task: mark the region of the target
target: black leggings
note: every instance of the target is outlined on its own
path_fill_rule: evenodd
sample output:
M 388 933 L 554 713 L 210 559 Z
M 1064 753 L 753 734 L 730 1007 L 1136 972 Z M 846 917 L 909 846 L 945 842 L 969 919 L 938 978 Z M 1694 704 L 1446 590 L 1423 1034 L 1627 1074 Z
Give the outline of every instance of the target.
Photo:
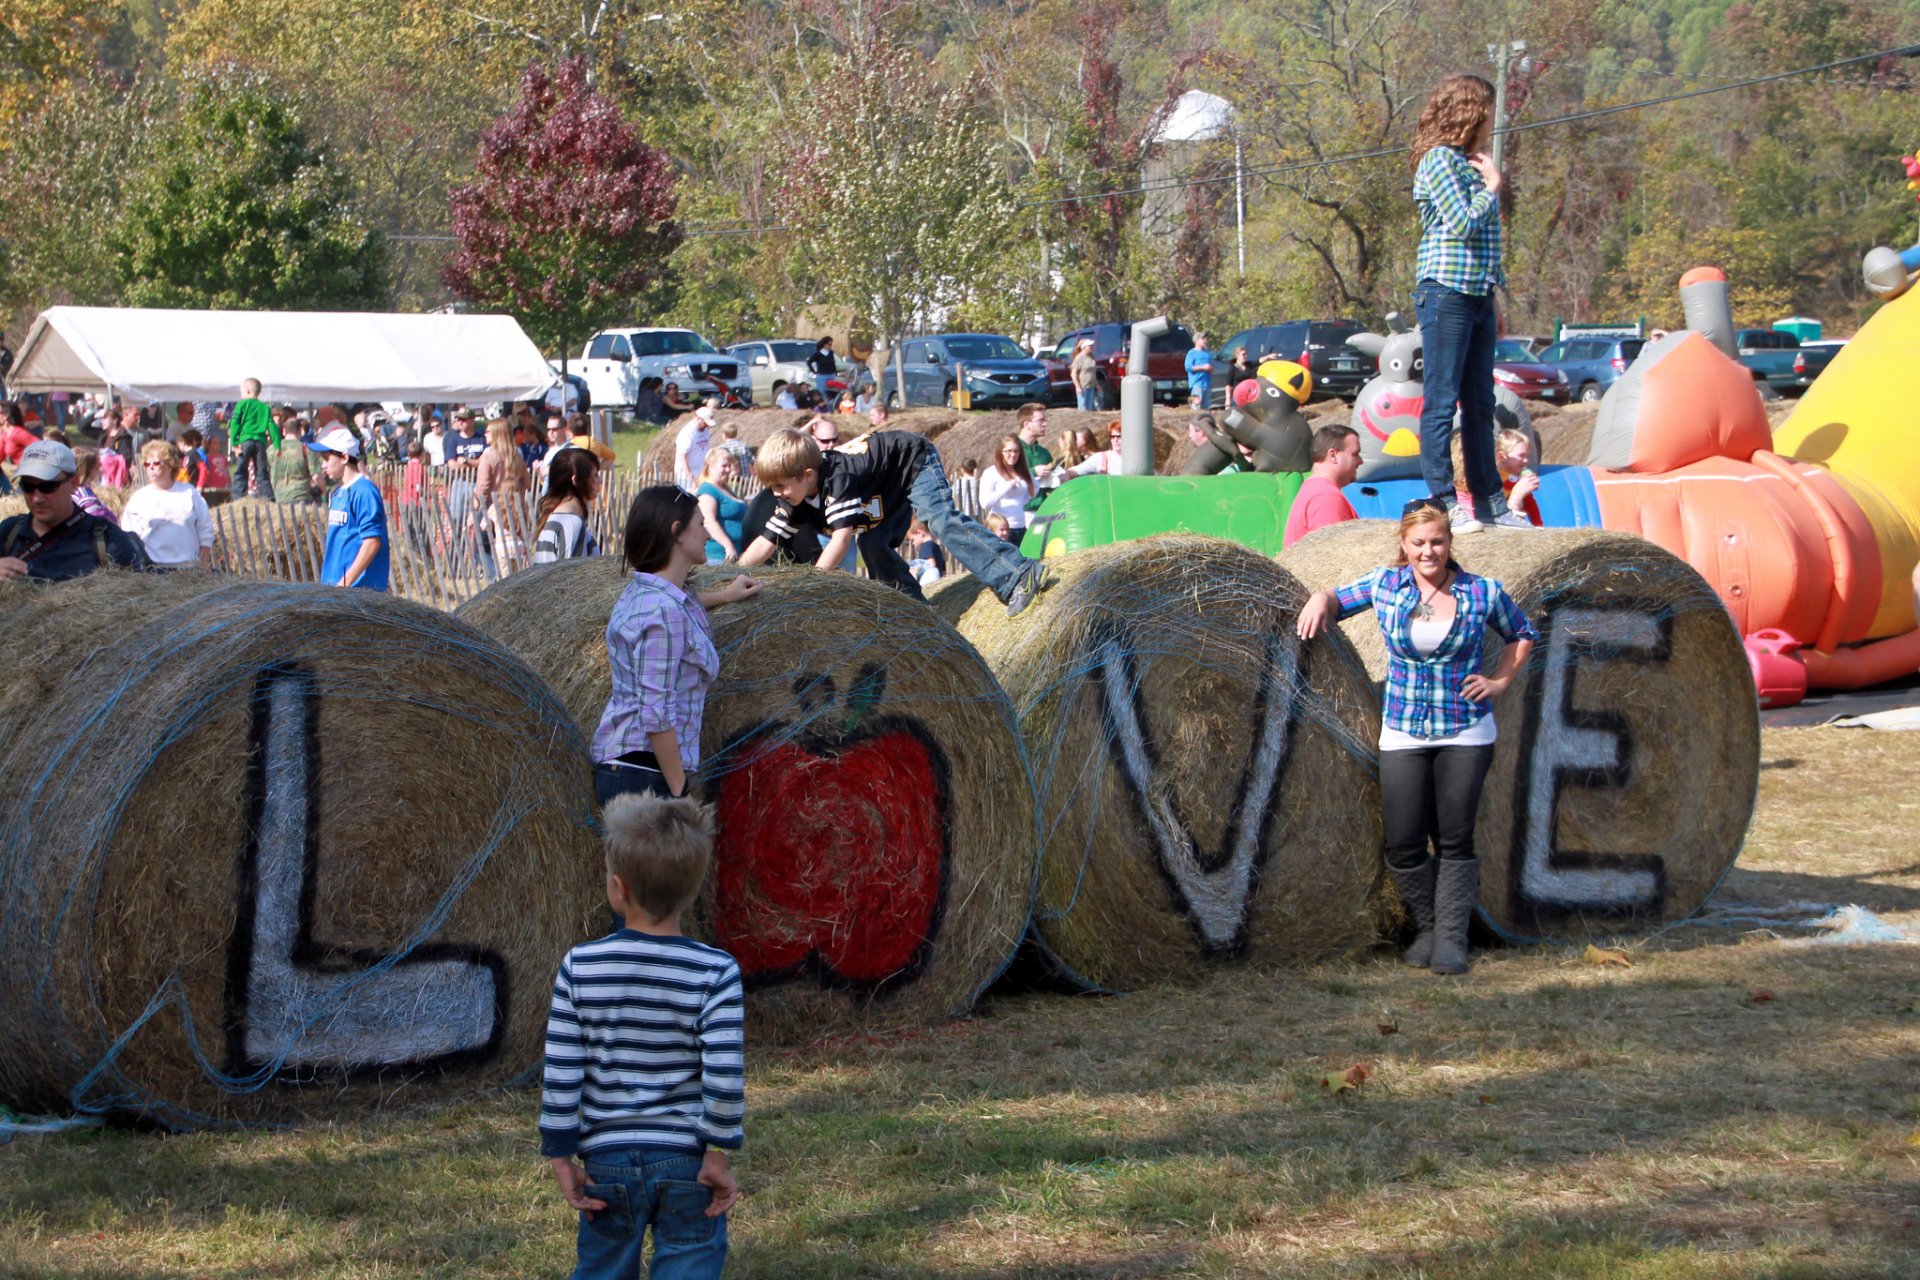
M 1480 746 L 1441 746 L 1379 752 L 1379 773 L 1386 862 L 1397 870 L 1413 870 L 1426 863 L 1430 840 L 1442 859 L 1469 859 L 1475 856 L 1473 837 L 1481 793 L 1495 747 L 1491 744 Z

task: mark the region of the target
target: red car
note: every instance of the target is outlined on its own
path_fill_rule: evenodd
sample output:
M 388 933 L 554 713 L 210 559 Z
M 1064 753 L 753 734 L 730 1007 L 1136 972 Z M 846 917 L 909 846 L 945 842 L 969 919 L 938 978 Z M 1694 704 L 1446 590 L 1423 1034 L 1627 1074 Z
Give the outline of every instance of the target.
M 1523 399 L 1541 399 L 1565 403 L 1570 399 L 1570 386 L 1564 373 L 1554 366 L 1536 362 L 1532 351 L 1522 340 L 1504 337 L 1496 342 L 1494 376 L 1497 383 Z

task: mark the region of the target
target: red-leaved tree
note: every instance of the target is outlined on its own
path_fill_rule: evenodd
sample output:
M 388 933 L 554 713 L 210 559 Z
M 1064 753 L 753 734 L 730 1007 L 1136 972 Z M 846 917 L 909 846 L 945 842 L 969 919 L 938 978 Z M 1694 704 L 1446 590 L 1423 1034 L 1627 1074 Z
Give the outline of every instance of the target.
M 667 155 L 642 143 L 609 100 L 590 88 L 584 59 L 565 59 L 552 74 L 534 64 L 523 74 L 519 102 L 488 129 L 480 144 L 474 181 L 450 193 L 452 231 L 460 243 L 442 277 L 457 295 L 475 307 L 511 312 L 544 349 L 565 351 L 569 342 L 600 326 L 630 317 L 635 297 L 658 280 L 669 252 L 678 244 L 674 171 Z

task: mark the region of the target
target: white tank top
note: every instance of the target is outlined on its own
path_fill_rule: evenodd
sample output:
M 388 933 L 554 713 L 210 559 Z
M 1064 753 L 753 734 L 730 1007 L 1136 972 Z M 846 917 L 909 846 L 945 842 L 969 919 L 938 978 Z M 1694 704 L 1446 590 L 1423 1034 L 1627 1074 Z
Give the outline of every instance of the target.
M 1379 750 L 1404 750 L 1443 746 L 1480 746 L 1493 744 L 1498 739 L 1493 714 L 1489 713 L 1461 732 L 1443 738 L 1423 739 L 1414 736 L 1382 723 L 1379 742 Z M 1440 647 L 1451 629 L 1452 620 L 1415 618 L 1410 624 L 1409 637 L 1413 649 L 1422 657 L 1430 656 Z

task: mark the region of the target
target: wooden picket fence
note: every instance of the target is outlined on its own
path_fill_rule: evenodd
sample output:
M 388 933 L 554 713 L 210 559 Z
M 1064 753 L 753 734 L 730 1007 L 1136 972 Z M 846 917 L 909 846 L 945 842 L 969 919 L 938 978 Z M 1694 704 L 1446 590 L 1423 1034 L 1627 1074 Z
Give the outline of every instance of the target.
M 499 578 L 533 564 L 538 498 L 533 492 L 496 494 L 490 512 L 476 512 L 471 481 L 430 474 L 415 495 L 406 493 L 401 468 L 376 466 L 370 474 L 380 488 L 389 523 L 390 592 L 438 608 L 453 609 Z M 285 504 L 249 499 L 213 507 L 216 566 L 233 573 L 279 581 L 316 582 L 320 579 L 326 531 L 326 507 L 317 503 Z M 602 554 L 620 553 L 626 515 L 641 488 L 674 482 L 660 467 L 603 469 L 599 496 L 587 521 Z M 977 490 L 971 477 L 952 476 L 957 507 L 968 514 L 978 514 Z M 751 499 L 761 488 L 749 473 L 735 488 L 740 497 Z

